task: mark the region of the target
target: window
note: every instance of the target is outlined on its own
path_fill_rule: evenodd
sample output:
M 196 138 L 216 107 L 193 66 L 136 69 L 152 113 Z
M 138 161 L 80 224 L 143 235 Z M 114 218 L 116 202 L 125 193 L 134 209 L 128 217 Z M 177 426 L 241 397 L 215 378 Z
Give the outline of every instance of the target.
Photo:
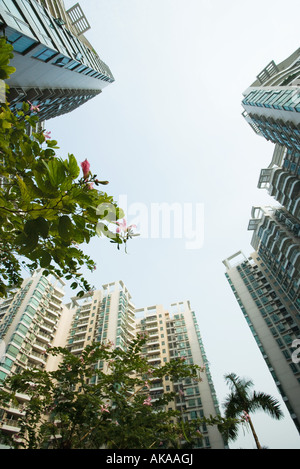
M 54 63 L 54 65 L 62 67 L 66 65 L 70 62 L 70 59 L 66 57 L 61 56 L 61 57 L 58 58 Z
M 39 52 L 32 56 L 42 61 L 46 62 L 56 55 L 58 53 L 47 48 L 43 48 L 43 49 L 39 51 Z
M 7 374 L 1 371 L 0 372 L 0 383 L 2 380 L 2 383 L 5 379 L 7 375 Z
M 23 36 L 19 36 L 19 38 L 12 41 L 11 36 L 9 37 L 8 38 L 8 42 L 9 42 L 13 45 L 14 51 L 25 54 L 35 43 L 36 45 L 36 41 L 30 38 Z M 15 37 L 17 36 L 13 36 L 13 38 Z

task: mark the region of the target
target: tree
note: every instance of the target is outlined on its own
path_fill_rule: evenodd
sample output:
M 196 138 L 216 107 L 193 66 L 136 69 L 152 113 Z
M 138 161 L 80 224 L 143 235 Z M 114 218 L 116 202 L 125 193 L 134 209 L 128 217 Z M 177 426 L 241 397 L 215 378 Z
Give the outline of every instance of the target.
M 231 393 L 227 397 L 224 403 L 225 411 L 225 418 L 237 419 L 235 423 L 228 428 L 228 438 L 233 441 L 238 437 L 238 427 L 239 423 L 244 422 L 248 423 L 249 425 L 255 441 L 257 449 L 262 449 L 252 422 L 251 418 L 249 414 L 258 410 L 262 410 L 267 413 L 273 418 L 280 420 L 283 416 L 279 402 L 271 396 L 262 392 L 256 392 L 250 393 L 250 389 L 253 385 L 253 381 L 243 379 L 239 377 L 236 374 L 232 373 L 225 376 L 225 379 L 231 389 Z
M 174 392 L 167 392 L 157 399 L 151 399 L 149 388 L 150 379 L 168 376 L 171 381 L 189 377 L 199 380 L 201 370 L 198 366 L 185 364 L 181 359 L 175 359 L 158 368 L 150 369 L 147 360 L 141 354 L 142 347 L 145 342 L 145 337 L 137 337 L 126 351 L 113 347 L 112 343 L 88 345 L 80 356 L 75 356 L 64 348 L 53 348 L 48 352 L 55 355 L 61 355 L 62 359 L 57 370 L 50 372 L 42 370 L 25 370 L 20 374 L 7 378 L 4 386 L 10 390 L 0 392 L 0 407 L 9 408 L 14 401 L 16 392 L 29 395 L 30 400 L 23 404 L 23 414 L 18 423 L 21 431 L 12 438 L 8 437 L 8 443 L 15 448 L 36 449 L 97 449 L 101 448 L 116 449 L 176 448 L 181 447 L 182 439 L 189 448 L 201 437 L 199 425 L 204 422 L 210 425 L 224 424 L 222 417 L 209 418 L 187 422 L 180 420 L 180 412 L 173 410 L 164 410 L 164 406 L 176 397 Z
M 79 296 L 91 288 L 81 271 L 83 265 L 92 272 L 96 267 L 94 261 L 78 247 L 84 243 L 88 243 L 96 235 L 105 236 L 118 246 L 126 242 L 132 236 L 132 229 L 122 233 L 111 229 L 124 215 L 110 195 L 97 189 L 98 185 L 106 185 L 108 181 L 101 181 L 92 173 L 87 158 L 79 165 L 74 155 L 70 154 L 65 158 L 57 157 L 57 144 L 44 129 L 38 132 L 33 131 L 37 128 L 39 107 L 28 102 L 16 113 L 12 112 L 7 101 L 0 105 L 0 264 L 0 297 L 6 296 L 10 288 L 20 286 L 22 281 L 21 268 L 25 267 L 31 271 L 40 267 L 44 269 L 44 273 L 55 272 L 58 276 L 72 281 L 71 288 L 82 287 Z M 7 79 L 14 69 L 8 65 L 12 55 L 12 46 L 6 43 L 3 36 L 0 40 L 0 81 Z

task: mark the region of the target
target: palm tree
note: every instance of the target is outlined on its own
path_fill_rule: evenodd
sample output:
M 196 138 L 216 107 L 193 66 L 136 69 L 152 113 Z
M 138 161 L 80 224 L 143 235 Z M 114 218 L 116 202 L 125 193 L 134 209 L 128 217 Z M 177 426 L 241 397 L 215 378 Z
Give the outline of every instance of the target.
M 258 449 L 262 449 L 249 414 L 258 410 L 262 410 L 269 414 L 273 418 L 280 420 L 283 416 L 279 402 L 271 396 L 262 392 L 256 392 L 250 393 L 249 389 L 253 386 L 253 382 L 251 380 L 247 380 L 240 378 L 232 372 L 224 377 L 232 392 L 226 397 L 224 404 L 226 418 L 239 419 L 241 418 L 240 422 L 244 421 L 248 422 L 250 427 Z M 238 435 L 238 423 L 233 423 L 228 430 L 228 439 L 234 441 Z

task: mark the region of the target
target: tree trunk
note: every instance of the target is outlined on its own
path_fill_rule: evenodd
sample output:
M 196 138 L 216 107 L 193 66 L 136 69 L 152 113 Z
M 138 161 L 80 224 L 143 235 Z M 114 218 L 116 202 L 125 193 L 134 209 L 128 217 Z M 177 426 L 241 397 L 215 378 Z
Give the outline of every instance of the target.
M 257 449 L 262 449 L 262 448 L 259 441 L 256 433 L 251 419 L 249 415 L 248 420 L 249 424 L 257 447 Z

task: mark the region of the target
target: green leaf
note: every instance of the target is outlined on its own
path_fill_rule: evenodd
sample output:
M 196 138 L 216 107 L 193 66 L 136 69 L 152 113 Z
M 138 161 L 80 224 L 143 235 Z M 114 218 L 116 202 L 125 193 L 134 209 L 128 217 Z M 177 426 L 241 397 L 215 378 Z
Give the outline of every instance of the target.
M 43 238 L 47 238 L 48 237 L 49 229 L 49 225 L 47 221 L 42 217 L 38 217 L 35 221 L 38 228 L 38 232 Z
M 75 179 L 79 176 L 80 172 L 80 169 L 77 163 L 77 161 L 74 155 L 73 154 L 69 154 L 68 157 L 68 161 L 65 161 L 65 165 L 69 172 L 71 177 L 74 179 Z
M 61 161 L 57 159 L 53 159 L 48 162 L 49 163 L 43 162 L 46 167 L 48 171 L 50 181 L 52 186 L 55 187 L 59 186 L 64 180 L 65 178 L 65 173 L 64 166 Z
M 71 234 L 73 230 L 73 226 L 71 221 L 69 217 L 65 215 L 59 218 L 58 229 L 59 235 L 65 240 L 69 240 L 71 236 Z
M 34 235 L 39 236 L 39 235 L 43 237 L 43 238 L 47 238 L 49 231 L 49 225 L 47 221 L 42 217 L 38 217 L 38 218 L 33 220 L 29 220 L 25 223 L 24 230 L 27 235 L 30 236 Z
M 42 268 L 46 268 L 49 267 L 50 264 L 52 259 L 50 254 L 46 251 L 42 251 L 41 255 L 39 259 L 40 261 L 40 265 Z
M 28 202 L 26 203 L 30 202 L 31 199 L 31 195 L 28 189 L 28 187 L 22 179 L 17 175 L 17 179 L 18 185 L 20 189 L 21 194 L 23 201 Z

